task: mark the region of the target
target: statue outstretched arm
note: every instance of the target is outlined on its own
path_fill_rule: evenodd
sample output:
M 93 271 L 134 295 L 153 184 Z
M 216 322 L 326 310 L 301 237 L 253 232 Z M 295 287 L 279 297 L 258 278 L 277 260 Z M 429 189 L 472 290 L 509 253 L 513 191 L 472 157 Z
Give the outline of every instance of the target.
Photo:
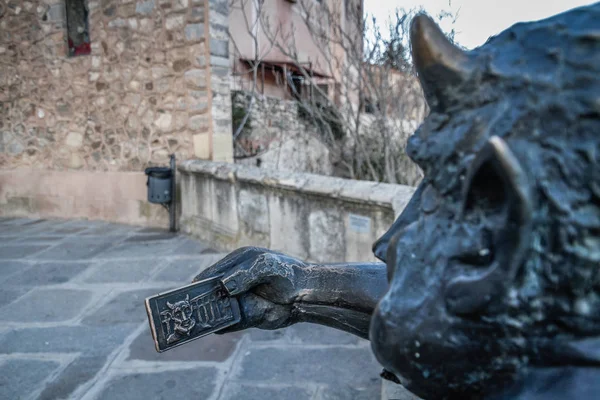
M 346 331 L 367 339 L 371 316 L 379 299 L 383 296 L 387 288 L 386 267 L 384 263 L 349 263 L 345 264 L 329 264 L 321 265 L 309 264 L 300 271 L 299 291 L 294 302 L 295 307 L 294 312 L 297 322 L 310 322 L 325 325 Z
M 244 247 L 233 252 L 197 276 L 194 281 L 221 275 L 221 281 L 230 295 L 239 299 L 242 318 L 241 322 L 223 332 L 235 331 L 253 327 L 265 329 L 277 329 L 300 322 L 317 323 L 346 331 L 367 339 L 371 315 L 378 301 L 387 289 L 386 266 L 382 263 L 359 263 L 317 264 L 307 263 L 284 254 L 257 247 Z

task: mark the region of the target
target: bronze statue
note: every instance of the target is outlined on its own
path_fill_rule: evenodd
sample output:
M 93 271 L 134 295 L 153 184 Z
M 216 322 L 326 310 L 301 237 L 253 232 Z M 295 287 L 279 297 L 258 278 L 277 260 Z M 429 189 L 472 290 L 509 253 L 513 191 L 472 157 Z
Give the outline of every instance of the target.
M 598 399 L 600 392 L 600 2 L 541 21 L 515 25 L 473 51 L 465 52 L 452 45 L 429 17 L 420 14 L 411 22 L 412 57 L 432 112 L 408 143 L 407 153 L 423 170 L 426 176 L 405 210 L 372 249 L 383 263 L 314 265 L 263 248 L 240 248 L 199 275 L 196 280 L 219 276 L 229 295 L 240 303 L 241 320 L 220 333 L 255 327 L 272 330 L 300 322 L 312 322 L 348 331 L 371 341 L 374 353 L 388 375 L 424 399 Z

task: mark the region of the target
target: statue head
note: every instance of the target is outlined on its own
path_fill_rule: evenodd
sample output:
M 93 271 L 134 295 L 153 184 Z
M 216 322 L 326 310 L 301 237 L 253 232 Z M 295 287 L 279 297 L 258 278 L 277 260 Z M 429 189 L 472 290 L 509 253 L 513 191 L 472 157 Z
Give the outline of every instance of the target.
M 196 322 L 193 316 L 193 309 L 190 303 L 188 294 L 186 297 L 184 300 L 178 301 L 172 304 L 169 302 L 166 303 L 167 307 L 171 310 L 171 317 L 174 322 L 174 329 L 176 333 L 183 334 L 189 334 L 194 327 Z
M 406 146 L 408 154 L 426 174 L 411 203 L 385 236 L 374 245 L 375 254 L 388 264 L 389 289 L 373 313 L 370 335 L 373 350 L 379 361 L 413 392 L 425 398 L 478 398 L 517 380 L 530 367 L 560 365 L 600 365 L 600 358 L 585 350 L 586 340 L 600 336 L 600 37 L 598 33 L 599 3 L 570 11 L 542 21 L 517 24 L 469 53 L 451 44 L 431 19 L 421 14 L 412 21 L 411 32 L 413 58 L 431 113 Z

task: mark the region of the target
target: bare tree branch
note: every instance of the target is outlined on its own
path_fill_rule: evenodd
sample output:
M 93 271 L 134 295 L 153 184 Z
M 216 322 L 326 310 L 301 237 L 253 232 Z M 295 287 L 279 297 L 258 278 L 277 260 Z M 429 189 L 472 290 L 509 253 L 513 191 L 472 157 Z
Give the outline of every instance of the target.
M 233 73 L 242 88 L 245 82 L 250 85 L 244 115 L 232 134 L 237 144 L 259 99 L 258 82 L 265 86 L 264 76 L 258 76 L 267 67 L 283 93 L 287 94 L 296 105 L 299 113 L 313 128 L 305 134 L 313 134 L 329 149 L 331 162 L 336 166 L 336 174 L 351 178 L 397 183 L 416 184 L 422 175 L 405 155 L 405 141 L 427 113 L 428 109 L 413 71 L 408 42 L 408 23 L 416 10 L 397 10 L 385 24 L 381 25 L 372 17 L 363 17 L 362 2 L 353 0 L 326 0 L 318 3 L 313 0 L 300 0 L 293 6 L 296 18 L 286 21 L 285 25 L 279 20 L 272 21 L 261 0 L 232 0 L 244 14 L 246 30 L 252 41 L 253 49 L 253 61 Z M 280 149 L 288 132 L 280 132 L 278 141 L 270 141 L 266 148 L 249 154 L 255 156 Z M 252 119 L 252 135 L 261 135 L 262 118 Z M 268 61 L 273 53 L 285 59 L 279 68 Z M 452 23 L 456 21 L 456 14 L 445 12 L 438 18 L 451 18 Z M 236 54 L 242 54 L 234 37 L 230 35 Z M 245 156 L 249 155 L 241 144 L 236 146 Z M 249 9 L 252 16 L 245 15 Z M 318 49 L 311 52 L 307 48 Z

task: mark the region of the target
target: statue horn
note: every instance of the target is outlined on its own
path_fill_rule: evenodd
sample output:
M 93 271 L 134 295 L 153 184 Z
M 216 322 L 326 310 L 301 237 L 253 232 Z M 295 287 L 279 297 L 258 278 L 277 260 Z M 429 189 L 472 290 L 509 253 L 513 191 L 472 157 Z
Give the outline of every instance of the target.
M 415 66 L 429 106 L 435 110 L 443 109 L 446 105 L 448 92 L 465 80 L 467 75 L 474 69 L 467 53 L 451 43 L 435 22 L 428 15 L 420 14 L 413 18 L 410 31 L 413 62 Z

